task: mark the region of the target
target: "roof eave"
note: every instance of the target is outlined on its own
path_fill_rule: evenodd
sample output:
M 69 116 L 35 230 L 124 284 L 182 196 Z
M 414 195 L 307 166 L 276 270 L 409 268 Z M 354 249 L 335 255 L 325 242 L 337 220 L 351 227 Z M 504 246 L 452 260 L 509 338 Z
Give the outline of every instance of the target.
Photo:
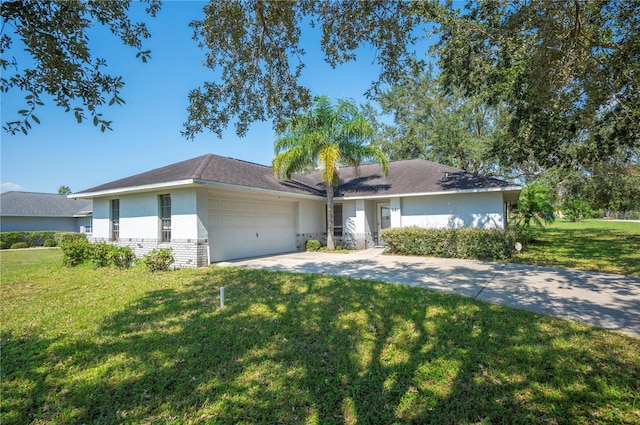
M 90 192 L 84 192 L 68 195 L 68 198 L 92 199 L 93 198 L 104 197 L 116 195 L 131 194 L 137 193 L 177 187 L 184 187 L 196 184 L 194 179 L 184 179 L 186 180 L 171 181 L 144 185 L 110 189 Z
M 310 199 L 324 199 L 324 196 L 318 195 L 299 193 L 259 188 L 237 185 L 225 183 L 218 182 L 204 181 L 196 181 L 200 185 L 223 189 L 238 190 L 255 193 L 273 195 L 291 197 L 295 198 Z
M 464 189 L 429 192 L 404 193 L 392 194 L 389 193 L 377 195 L 360 195 L 335 197 L 334 200 L 346 200 L 379 199 L 399 198 L 410 197 L 446 195 L 461 194 L 484 193 L 498 192 L 509 193 L 513 194 L 518 193 L 522 190 L 522 186 L 512 185 L 514 186 L 496 187 L 486 188 Z
M 237 190 L 256 193 L 307 199 L 314 199 L 323 198 L 323 196 L 317 195 L 258 188 L 204 180 L 194 179 L 187 179 L 183 180 L 121 188 L 117 188 L 92 192 L 85 192 L 68 195 L 69 198 L 81 198 L 88 199 L 113 196 L 133 194 L 171 188 L 181 188 L 202 186 L 216 188 Z

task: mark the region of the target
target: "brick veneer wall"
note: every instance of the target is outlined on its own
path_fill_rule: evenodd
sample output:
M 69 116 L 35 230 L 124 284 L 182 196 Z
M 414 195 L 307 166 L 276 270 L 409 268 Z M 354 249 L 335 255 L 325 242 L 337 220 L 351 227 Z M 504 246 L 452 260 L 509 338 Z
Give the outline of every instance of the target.
M 137 258 L 141 258 L 153 249 L 160 248 L 173 248 L 173 256 L 175 261 L 173 265 L 175 268 L 192 267 L 201 267 L 209 264 L 208 251 L 208 239 L 172 239 L 171 243 L 162 243 L 157 239 L 146 238 L 148 239 L 122 238 L 116 243 L 121 246 L 129 246 L 134 252 Z M 94 237 L 93 241 L 98 242 L 102 241 L 112 243 L 111 241 Z

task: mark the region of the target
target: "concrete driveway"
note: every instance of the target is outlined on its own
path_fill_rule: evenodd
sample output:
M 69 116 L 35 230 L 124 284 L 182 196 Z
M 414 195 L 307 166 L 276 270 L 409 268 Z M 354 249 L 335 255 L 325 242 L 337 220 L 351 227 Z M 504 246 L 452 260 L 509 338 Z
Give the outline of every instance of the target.
M 455 293 L 491 303 L 501 304 L 551 316 L 576 320 L 590 325 L 640 337 L 640 278 L 628 276 L 514 264 L 467 260 L 382 255 L 381 247 L 345 254 L 304 252 L 216 263 L 220 266 L 232 266 L 304 273 L 323 274 L 375 280 Z

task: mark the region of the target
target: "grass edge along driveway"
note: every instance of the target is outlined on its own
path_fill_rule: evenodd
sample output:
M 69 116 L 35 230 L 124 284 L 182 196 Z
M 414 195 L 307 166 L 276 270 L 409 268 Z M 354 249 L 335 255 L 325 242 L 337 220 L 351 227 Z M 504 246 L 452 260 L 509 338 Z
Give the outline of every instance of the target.
M 1 252 L 2 393 L 0 409 L 2 423 L 323 423 L 639 423 L 640 340 L 571 322 L 479 302 L 463 297 L 408 287 L 344 278 L 215 267 L 151 274 L 141 267 L 124 270 L 61 267 L 58 250 Z M 218 287 L 226 286 L 226 308 L 218 309 Z

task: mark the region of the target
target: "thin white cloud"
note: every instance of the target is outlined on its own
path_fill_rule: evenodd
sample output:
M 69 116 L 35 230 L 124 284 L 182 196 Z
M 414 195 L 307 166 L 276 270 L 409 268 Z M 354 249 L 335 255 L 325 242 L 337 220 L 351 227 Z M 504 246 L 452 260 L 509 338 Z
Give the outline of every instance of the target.
M 0 192 L 17 191 L 25 191 L 26 189 L 22 186 L 18 184 L 10 182 L 3 182 L 1 183 L 0 184 Z

